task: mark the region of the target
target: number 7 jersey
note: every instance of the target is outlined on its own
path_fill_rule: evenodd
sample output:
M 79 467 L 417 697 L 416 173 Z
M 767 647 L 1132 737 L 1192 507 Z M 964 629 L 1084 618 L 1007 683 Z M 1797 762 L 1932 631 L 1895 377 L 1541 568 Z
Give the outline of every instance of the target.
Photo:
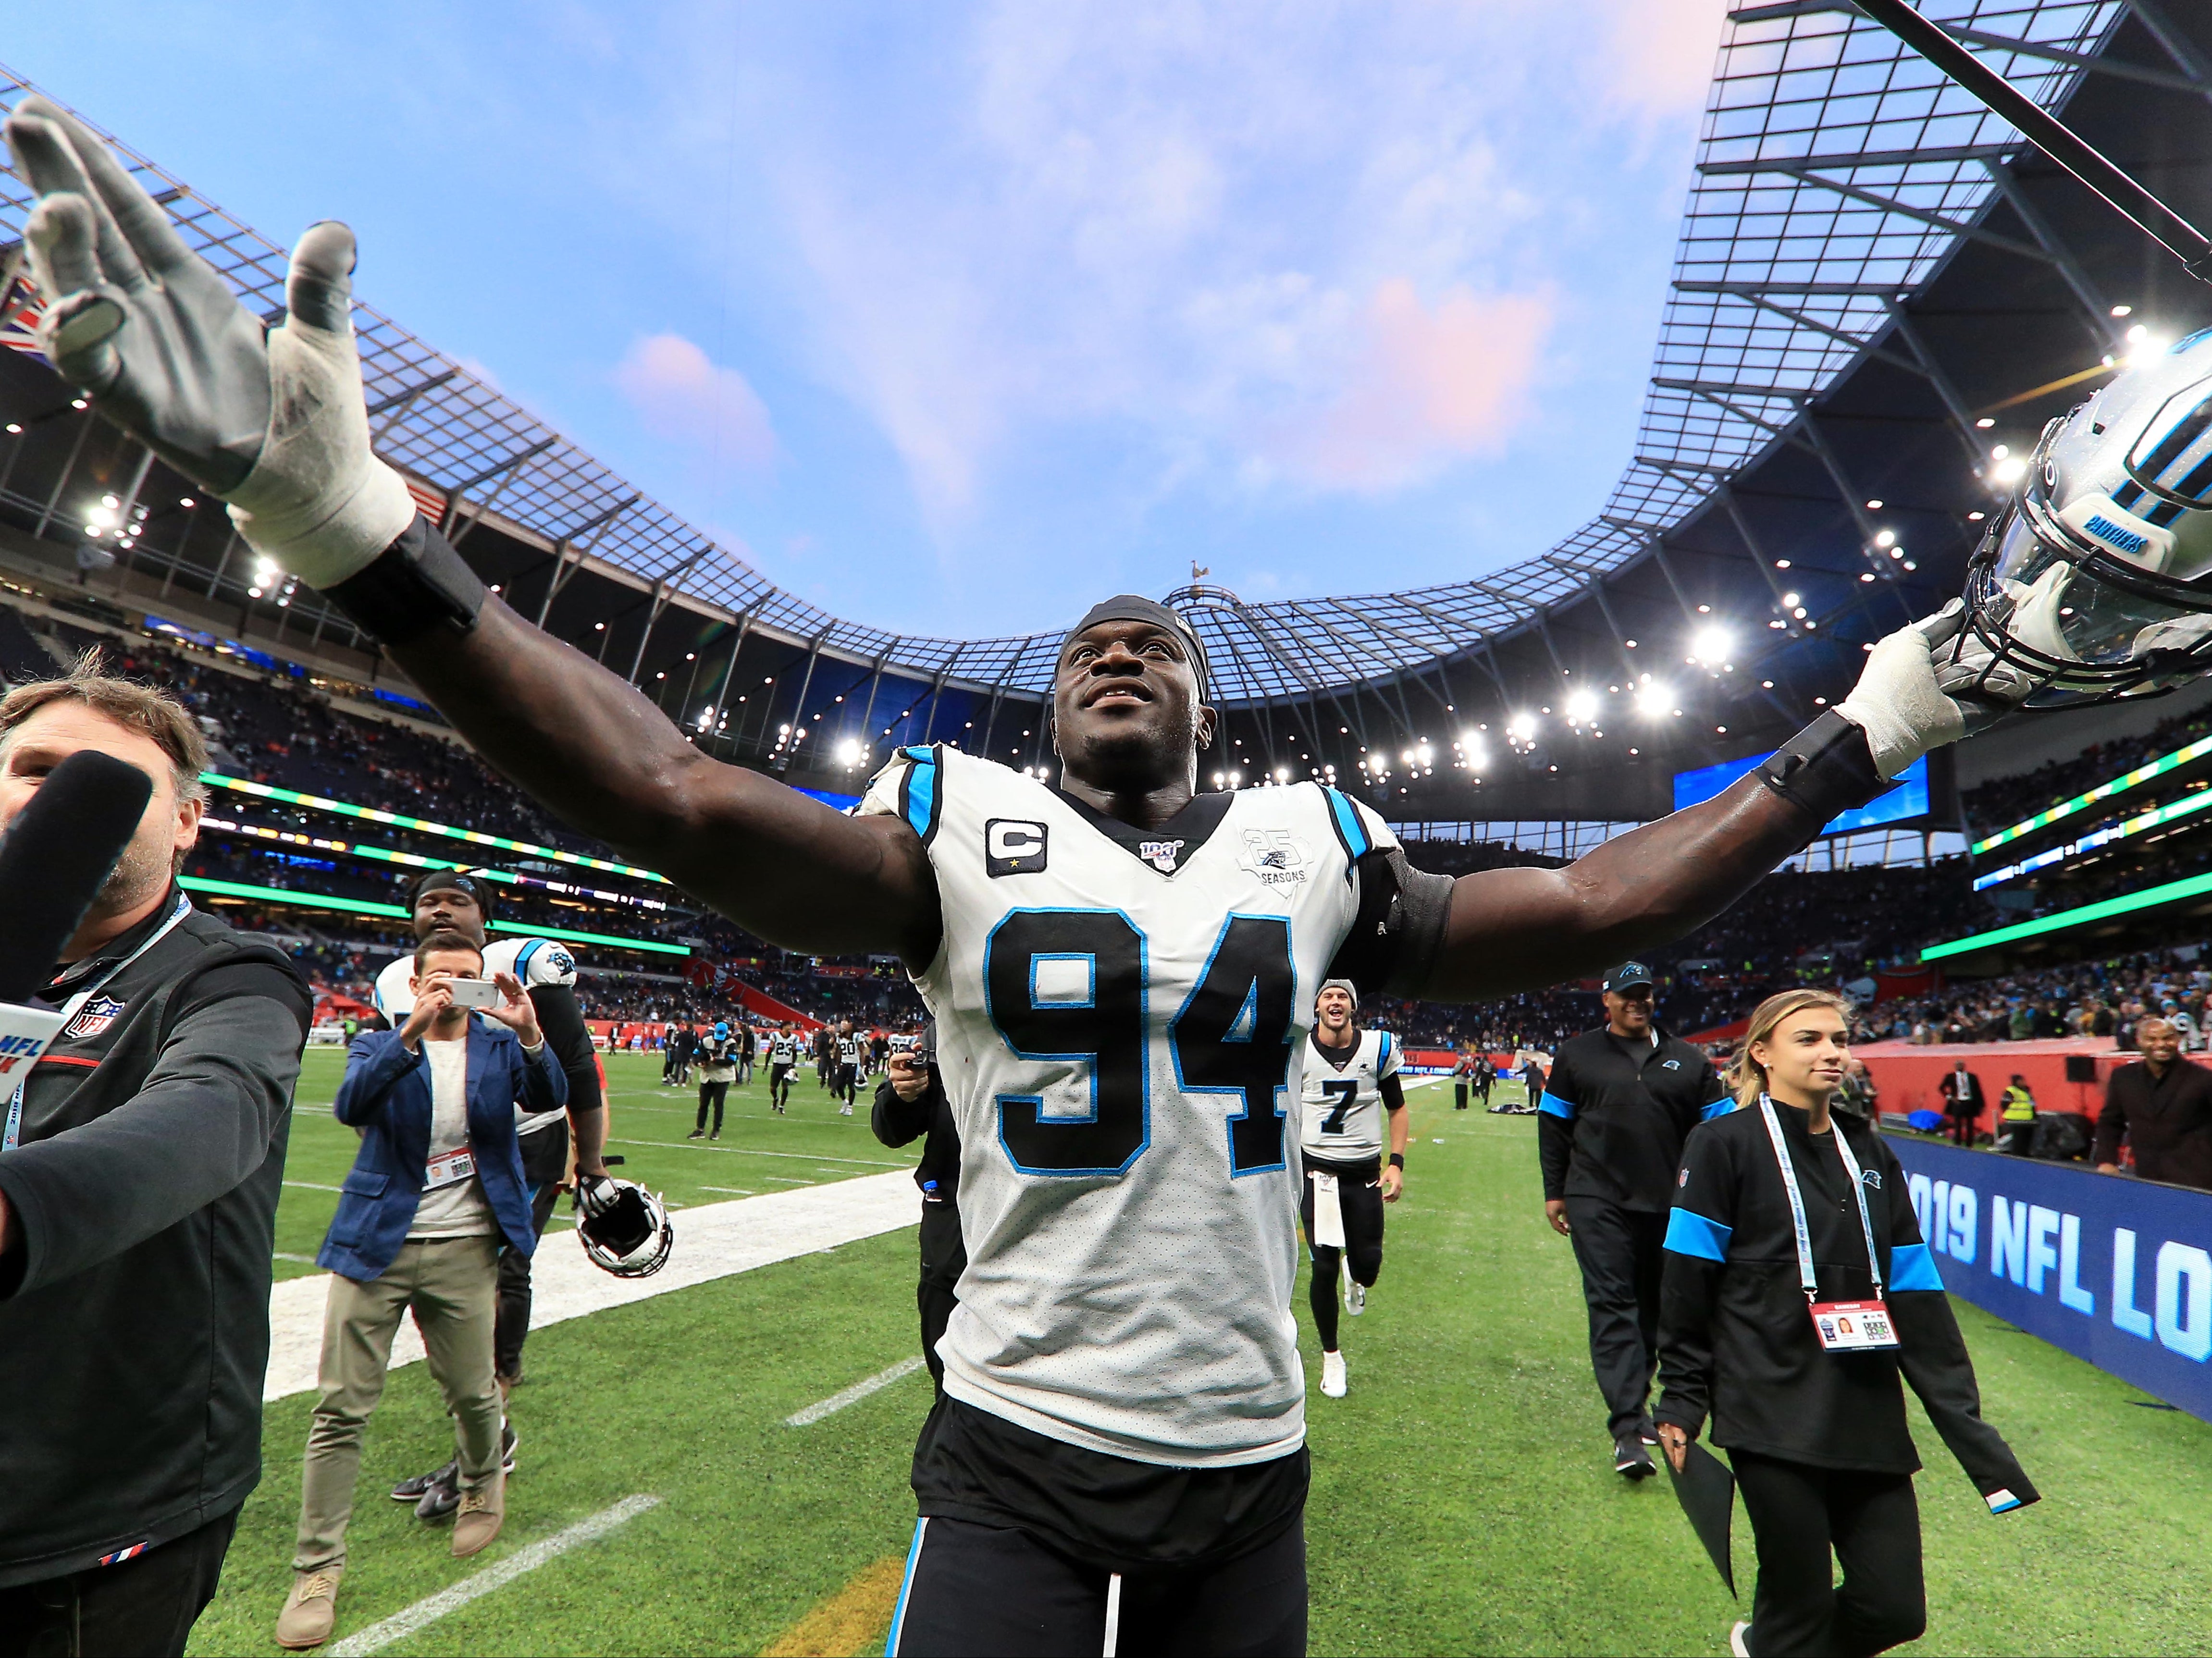
M 1303 1442 L 1303 1382 L 1291 1304 L 1297 1264 L 1297 1072 L 1316 992 L 1360 914 L 1361 855 L 1396 844 L 1371 811 L 1313 783 L 1198 797 L 1168 826 L 1143 831 L 1108 818 L 1007 768 L 941 747 L 906 750 L 875 779 L 861 811 L 902 814 L 924 841 L 942 899 L 943 942 L 915 982 L 938 1024 L 938 1063 L 962 1139 L 960 1207 L 969 1263 L 940 1351 L 951 1396 L 1053 1439 L 1124 1457 L 1179 1466 L 1232 1466 L 1288 1455 Z

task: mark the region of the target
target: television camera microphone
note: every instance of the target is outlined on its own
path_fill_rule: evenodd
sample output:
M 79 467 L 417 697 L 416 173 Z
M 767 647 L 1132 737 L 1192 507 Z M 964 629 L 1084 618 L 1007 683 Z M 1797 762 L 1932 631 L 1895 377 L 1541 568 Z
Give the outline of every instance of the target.
M 83 750 L 65 758 L 44 780 L 0 841 L 0 1096 L 13 1093 L 64 1023 L 62 1011 L 26 1005 L 46 985 L 56 963 L 135 834 L 152 792 L 152 780 L 139 768 L 97 751 Z

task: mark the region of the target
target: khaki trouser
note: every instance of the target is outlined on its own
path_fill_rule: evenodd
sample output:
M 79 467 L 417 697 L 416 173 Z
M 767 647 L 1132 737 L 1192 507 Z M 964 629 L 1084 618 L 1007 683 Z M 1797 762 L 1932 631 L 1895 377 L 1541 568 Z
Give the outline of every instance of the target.
M 319 1377 L 320 1392 L 307 1439 L 294 1570 L 302 1572 L 345 1564 L 344 1536 L 350 1515 L 366 1424 L 380 1396 L 398 1323 L 411 1303 L 422 1334 L 428 1363 L 457 1425 L 460 1489 L 469 1491 L 489 1481 L 501 1467 L 501 1398 L 493 1373 L 498 1237 L 483 1236 L 423 1242 L 407 1242 L 382 1276 L 365 1282 L 334 1275 L 328 1297 Z

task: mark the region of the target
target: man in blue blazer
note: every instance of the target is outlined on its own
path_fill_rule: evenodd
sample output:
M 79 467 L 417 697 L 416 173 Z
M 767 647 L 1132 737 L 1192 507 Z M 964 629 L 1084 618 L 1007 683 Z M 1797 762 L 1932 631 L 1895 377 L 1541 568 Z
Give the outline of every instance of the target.
M 394 1335 L 410 1305 L 423 1336 L 428 1363 L 458 1426 L 460 1497 L 451 1552 L 465 1558 L 489 1545 L 503 1522 L 502 1410 L 493 1364 L 498 1256 L 504 1248 L 531 1253 L 536 1240 L 514 1113 L 558 1110 L 567 1101 L 565 1073 L 543 1040 L 532 1004 L 512 975 L 483 981 L 482 950 L 464 934 L 439 931 L 421 940 L 415 956 L 414 1008 L 398 1029 L 356 1037 L 334 1111 L 363 1136 L 318 1261 L 333 1273 L 326 1308 L 319 1398 L 307 1440 L 293 1588 L 277 1623 L 278 1643 L 294 1649 L 319 1645 L 331 1635 L 365 1425 L 380 1395 Z

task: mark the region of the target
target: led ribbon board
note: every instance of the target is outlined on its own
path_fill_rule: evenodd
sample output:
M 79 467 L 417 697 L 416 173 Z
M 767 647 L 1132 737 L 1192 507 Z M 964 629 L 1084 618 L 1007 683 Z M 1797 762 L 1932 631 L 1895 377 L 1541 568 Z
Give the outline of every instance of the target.
M 1919 961 L 1929 963 L 2008 943 L 2087 925 L 2091 923 L 2212 893 L 2212 874 L 2204 874 L 2085 905 L 2031 920 L 1969 936 L 1921 950 Z
M 2212 788 L 2200 790 L 2178 800 L 2068 843 L 2033 855 L 2023 860 L 1974 878 L 1972 890 L 1980 891 L 2103 846 L 2148 831 L 2212 807 Z
M 2066 819 L 2101 802 L 2212 753 L 2212 738 L 2203 738 L 2050 808 L 1987 838 L 1973 842 L 1969 850 L 1976 857 Z
M 507 872 L 357 842 L 354 842 L 204 816 L 201 828 L 308 851 L 321 851 L 420 869 L 465 869 L 491 882 L 514 886 L 534 887 L 568 896 L 591 898 L 660 911 L 669 908 L 665 902 L 579 885 L 544 880 Z
M 372 901 L 340 898 L 297 890 L 260 887 L 208 878 L 179 876 L 179 885 L 189 891 L 276 905 L 400 920 L 410 920 L 412 912 L 400 906 Z M 493 921 L 487 929 L 489 932 L 548 938 L 678 957 L 690 957 L 690 946 L 529 923 Z
M 208 785 L 285 804 L 306 807 L 572 865 L 668 884 L 666 878 L 653 871 L 487 834 L 205 771 L 200 780 Z

